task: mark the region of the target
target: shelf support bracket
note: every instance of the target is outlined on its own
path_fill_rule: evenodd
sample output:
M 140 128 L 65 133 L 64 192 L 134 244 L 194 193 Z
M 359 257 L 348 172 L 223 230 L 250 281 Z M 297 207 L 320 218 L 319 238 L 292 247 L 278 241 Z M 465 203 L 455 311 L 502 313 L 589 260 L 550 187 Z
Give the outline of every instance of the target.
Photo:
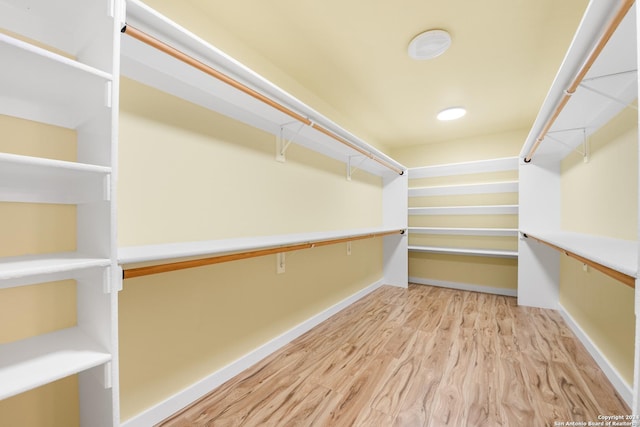
M 346 171 L 347 173 L 347 181 L 351 181 L 352 180 L 352 176 L 362 165 L 367 159 L 367 156 L 356 155 L 354 156 L 349 156 L 348 158 Z M 358 164 L 354 166 L 352 166 L 354 158 L 362 158 Z
M 625 107 L 631 108 L 637 111 L 638 107 L 632 104 L 624 102 L 621 100 L 606 93 L 596 89 L 583 83 L 582 82 L 579 86 L 584 89 L 601 96 L 622 106 Z
M 555 142 L 568 148 L 572 151 L 576 152 L 583 156 L 583 160 L 586 164 L 589 160 L 588 139 L 586 132 L 586 128 L 582 128 L 578 129 L 569 129 L 575 131 L 579 130 L 583 133 L 582 143 L 582 147 L 583 147 L 582 151 L 577 148 L 572 147 L 559 139 L 552 136 L 552 132 L 547 133 L 546 137 Z M 560 130 L 556 132 L 561 132 Z
M 296 122 L 291 122 L 281 125 L 279 133 L 276 138 L 276 161 L 284 163 L 286 160 L 286 152 L 291 144 L 299 135 L 302 130 L 306 125 L 303 122 L 291 138 L 287 140 L 284 135 L 287 126 L 300 122 L 294 121 Z M 310 123 L 313 124 L 313 122 Z

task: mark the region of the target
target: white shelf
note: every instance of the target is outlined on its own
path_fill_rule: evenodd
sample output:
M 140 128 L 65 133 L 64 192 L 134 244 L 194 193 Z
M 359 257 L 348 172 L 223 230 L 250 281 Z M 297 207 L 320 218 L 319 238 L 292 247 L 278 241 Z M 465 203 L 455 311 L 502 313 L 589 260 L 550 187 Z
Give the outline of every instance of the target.
M 11 58 L 11 66 L 0 67 L 0 114 L 8 115 L 68 128 L 74 129 L 101 112 L 108 112 L 107 103 L 107 86 L 113 80 L 111 75 L 68 58 L 0 33 L 0 57 Z M 105 114 L 105 120 L 109 120 L 109 115 Z
M 5 201 L 74 204 L 105 200 L 107 196 L 106 191 L 105 179 L 111 172 L 111 168 L 107 167 L 10 154 L 0 152 L 0 181 L 12 184 L 0 186 L 0 200 Z
M 492 249 L 457 248 L 428 246 L 419 246 L 409 245 L 409 251 L 412 252 L 434 253 L 439 254 L 462 255 L 475 256 L 492 257 L 505 258 L 517 258 L 518 254 L 517 251 L 500 250 Z
M 75 327 L 7 344 L 0 345 L 0 400 L 7 398 L 74 374 L 78 373 L 105 363 L 111 361 L 111 355 L 87 337 L 79 328 Z
M 540 145 L 534 156 L 562 159 L 582 143 L 585 135 L 591 135 L 638 97 L 637 72 L 629 72 L 637 69 L 636 11 L 634 6 L 630 10 L 604 48 L 583 80 L 583 84 L 607 95 L 599 94 L 580 86 L 572 96 Z M 547 120 L 555 109 L 558 101 L 569 86 L 592 48 L 595 34 L 599 34 L 610 18 L 611 13 L 617 9 L 616 2 L 604 2 L 591 2 L 584 17 L 527 138 L 519 156 L 524 157 L 536 141 Z M 611 97 L 619 101 L 611 100 L 605 96 Z
M 638 277 L 638 242 L 634 241 L 610 238 L 571 232 L 543 232 L 531 230 L 522 231 L 522 232 L 550 243 L 558 247 L 632 277 Z
M 290 245 L 301 244 L 316 241 L 337 239 L 351 237 L 365 236 L 376 233 L 382 233 L 401 229 L 402 227 L 382 227 L 378 228 L 372 228 L 336 231 L 280 235 L 270 236 L 227 239 L 204 241 L 172 243 L 168 244 L 124 247 L 118 249 L 118 262 L 122 265 L 144 262 L 191 257 L 208 256 L 236 252 L 273 248 Z
M 102 43 L 106 42 L 107 38 L 112 32 L 112 13 L 104 2 L 98 1 L 74 0 L 57 1 L 45 0 L 31 0 L 27 2 L 23 0 L 2 0 L 0 4 L 0 27 L 38 41 L 75 56 L 86 53 L 89 38 L 103 37 Z
M 518 214 L 518 205 L 488 205 L 486 206 L 456 206 L 434 207 L 412 207 L 408 209 L 410 215 L 511 215 Z
M 500 228 L 459 228 L 437 227 L 409 227 L 409 234 L 451 235 L 480 236 L 497 236 L 514 237 L 518 235 L 518 229 Z
M 293 122 L 291 117 L 222 82 L 126 35 L 122 39 L 122 74 L 128 77 L 278 136 L 282 125 Z M 342 128 L 197 36 L 136 0 L 129 0 L 127 4 L 127 23 L 174 47 L 276 101 L 374 155 L 403 170 L 403 166 Z M 299 123 L 285 127 L 285 138 L 297 135 L 293 142 L 345 163 L 355 156 L 359 168 L 380 176 L 394 173 L 374 160 L 367 160 L 360 164 L 361 154 L 307 125 L 298 133 Z
M 428 178 L 435 177 L 483 173 L 505 171 L 514 170 L 518 170 L 519 161 L 518 157 L 508 157 L 495 159 L 476 161 L 457 163 L 411 168 L 407 171 L 409 179 Z
M 110 264 L 110 260 L 101 258 L 92 258 L 81 254 L 71 253 L 59 253 L 0 258 L 0 281 L 6 280 L 19 279 L 34 276 L 61 273 L 100 267 L 108 267 Z
M 504 182 L 482 183 L 476 184 L 454 185 L 425 187 L 413 188 L 409 188 L 409 197 L 422 197 L 429 196 L 452 195 L 490 194 L 493 193 L 509 193 L 518 192 L 518 181 L 508 181 Z

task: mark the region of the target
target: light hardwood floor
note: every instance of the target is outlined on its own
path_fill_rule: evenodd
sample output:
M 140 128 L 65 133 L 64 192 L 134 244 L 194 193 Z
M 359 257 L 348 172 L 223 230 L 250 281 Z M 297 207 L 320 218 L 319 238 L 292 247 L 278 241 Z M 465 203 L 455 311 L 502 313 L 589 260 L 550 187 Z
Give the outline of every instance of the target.
M 630 414 L 629 410 L 590 356 L 568 328 L 558 313 L 548 310 L 518 307 L 514 298 L 410 284 L 408 290 L 385 286 L 308 332 L 255 366 L 221 386 L 195 404 L 162 423 L 163 427 L 188 426 L 406 426 L 553 426 L 555 421 L 598 421 L 598 415 Z

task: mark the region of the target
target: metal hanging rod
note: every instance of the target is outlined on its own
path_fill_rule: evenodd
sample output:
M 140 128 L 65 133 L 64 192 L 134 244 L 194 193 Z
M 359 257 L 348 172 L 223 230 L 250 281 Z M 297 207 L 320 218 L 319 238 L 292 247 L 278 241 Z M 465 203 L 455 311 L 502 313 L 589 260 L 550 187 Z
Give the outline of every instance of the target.
M 372 153 L 364 149 L 316 123 L 308 118 L 275 101 L 238 81 L 169 45 L 140 30 L 139 30 L 127 24 L 122 28 L 121 32 L 130 36 L 169 55 L 221 81 L 246 94 L 260 101 L 310 127 L 341 143 L 375 161 L 385 167 L 401 175 L 405 174 L 403 170 L 378 157 Z
M 568 88 L 564 91 L 564 95 L 558 103 L 553 113 L 549 118 L 537 138 L 535 142 L 523 160 L 527 163 L 531 162 L 531 159 L 553 124 L 559 116 L 561 112 L 568 102 L 571 96 L 576 90 L 611 37 L 614 33 L 629 10 L 634 4 L 635 0 L 624 0 L 616 13 L 607 26 L 604 32 L 600 37 L 584 63 Z
M 179 270 L 199 267 L 233 261 L 252 258 L 269 255 L 306 249 L 372 238 L 405 233 L 403 229 L 340 238 L 312 241 L 262 249 L 253 250 L 184 261 L 179 261 L 171 263 L 165 263 L 151 266 L 128 268 L 123 269 L 123 279 L 127 279 Z
M 635 277 L 626 274 L 581 256 L 536 237 L 529 234 L 524 234 L 524 237 L 532 239 L 540 243 L 548 246 L 595 269 L 614 279 L 615 279 L 632 288 L 635 288 Z

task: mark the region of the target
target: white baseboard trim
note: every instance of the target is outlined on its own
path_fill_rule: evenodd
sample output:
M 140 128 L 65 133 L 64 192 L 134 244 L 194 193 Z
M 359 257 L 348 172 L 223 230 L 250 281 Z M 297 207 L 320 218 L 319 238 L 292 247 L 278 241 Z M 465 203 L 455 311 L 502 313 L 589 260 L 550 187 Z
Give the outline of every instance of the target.
M 432 279 L 428 279 L 416 277 L 409 277 L 409 282 L 414 283 L 460 290 L 478 292 L 515 297 L 517 296 L 517 289 L 511 289 L 491 287 L 480 285 L 457 282 L 444 281 Z
M 559 311 L 565 321 L 587 350 L 602 370 L 611 383 L 628 405 L 632 409 L 633 395 L 632 387 L 626 382 L 615 368 L 600 350 L 597 345 L 593 342 L 577 322 L 561 304 L 559 304 Z
M 122 427 L 146 427 L 156 424 L 194 402 L 225 382 L 247 369 L 335 314 L 384 285 L 384 281 L 380 280 L 332 306 L 312 317 L 219 370 L 163 401 L 122 423 Z

